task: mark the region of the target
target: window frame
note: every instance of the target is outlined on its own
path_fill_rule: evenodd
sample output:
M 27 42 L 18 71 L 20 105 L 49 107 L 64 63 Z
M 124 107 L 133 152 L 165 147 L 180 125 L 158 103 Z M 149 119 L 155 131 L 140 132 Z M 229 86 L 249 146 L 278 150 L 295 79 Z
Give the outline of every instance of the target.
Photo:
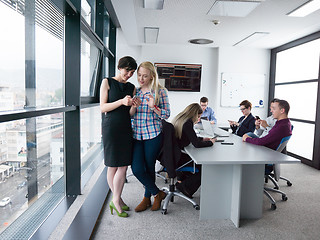
M 64 83 L 65 85 L 64 106 L 54 107 L 45 107 L 45 108 L 29 106 L 28 108 L 11 111 L 6 111 L 0 112 L 0 123 L 23 119 L 26 119 L 58 113 L 64 113 L 64 151 L 65 163 L 64 167 L 65 177 L 65 197 L 47 219 L 46 222 L 50 222 L 50 224 L 44 223 L 34 234 L 34 236 L 41 235 L 46 235 L 45 240 L 49 235 L 62 217 L 61 212 L 66 212 L 76 198 L 89 180 L 94 171 L 92 169 L 81 174 L 80 137 L 80 110 L 84 108 L 90 108 L 99 105 L 99 93 L 102 77 L 114 75 L 115 70 L 110 68 L 109 72 L 105 72 L 103 62 L 105 58 L 108 58 L 109 64 L 115 66 L 116 27 L 112 22 L 116 22 L 119 27 L 118 21 L 110 0 L 96 0 L 96 7 L 105 10 L 105 7 L 110 15 L 110 28 L 113 27 L 113 35 L 114 39 L 109 38 L 109 43 L 113 48 L 107 48 L 99 36 L 99 29 L 103 29 L 103 21 L 95 21 L 96 26 L 94 31 L 86 22 L 81 20 L 81 1 L 75 0 L 50 0 L 55 6 L 63 12 L 65 19 L 65 30 L 64 35 L 65 57 L 65 74 Z M 82 29 L 101 51 L 98 72 L 96 80 L 94 97 L 80 97 L 80 59 L 81 55 L 80 48 L 81 39 L 80 35 Z M 99 156 L 95 158 L 92 165 L 98 166 L 104 157 L 100 149 Z M 96 14 L 96 18 L 99 18 L 99 14 Z M 104 191 L 108 191 L 107 185 Z M 71 148 L 66 146 L 74 146 Z M 102 206 L 95 206 L 98 208 Z
M 311 124 L 315 124 L 314 142 L 313 149 L 313 156 L 311 160 L 305 158 L 301 156 L 295 154 L 291 152 L 288 152 L 288 155 L 295 157 L 301 160 L 301 162 L 305 164 L 313 167 L 320 170 L 320 108 L 320 55 L 319 58 L 319 70 L 317 79 L 295 81 L 289 82 L 279 83 L 275 83 L 276 59 L 277 53 L 315 40 L 320 39 L 320 31 L 309 35 L 275 48 L 271 50 L 270 71 L 269 94 L 269 108 L 270 106 L 270 101 L 274 98 L 275 92 L 275 87 L 279 85 L 284 85 L 304 83 L 317 82 L 318 84 L 317 94 L 316 113 L 315 121 L 303 120 L 305 119 L 289 118 L 292 120 L 298 122 Z

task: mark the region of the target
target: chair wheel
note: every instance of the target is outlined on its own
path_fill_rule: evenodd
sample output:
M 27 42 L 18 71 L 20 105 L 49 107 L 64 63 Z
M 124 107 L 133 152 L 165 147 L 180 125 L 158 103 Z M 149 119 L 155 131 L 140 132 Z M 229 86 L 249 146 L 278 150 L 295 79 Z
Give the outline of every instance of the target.
M 289 200 L 288 199 L 288 197 L 286 196 L 282 196 L 282 200 L 285 201 Z
M 167 209 L 162 209 L 161 213 L 164 215 L 168 214 L 167 213 Z
M 271 204 L 271 210 L 276 210 L 277 207 L 276 204 Z
M 287 184 L 287 186 L 292 186 L 292 183 L 288 181 Z
M 193 206 L 196 210 L 200 210 L 200 206 L 199 205 L 195 205 Z

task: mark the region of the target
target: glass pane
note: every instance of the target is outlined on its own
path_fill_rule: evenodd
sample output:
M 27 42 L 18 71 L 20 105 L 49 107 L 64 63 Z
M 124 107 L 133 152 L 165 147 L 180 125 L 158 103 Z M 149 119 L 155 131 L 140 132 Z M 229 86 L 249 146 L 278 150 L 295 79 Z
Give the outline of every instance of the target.
M 305 80 L 316 79 L 318 78 L 319 66 L 320 41 L 320 39 L 318 39 L 281 52 L 277 53 L 276 62 L 276 74 L 275 81 L 276 83 L 296 81 Z
M 99 50 L 86 35 L 82 32 L 81 37 L 81 96 L 83 97 L 94 96 L 94 92 L 96 84 L 97 78 L 97 73 L 99 62 L 99 56 L 100 52 Z
M 109 60 L 106 56 L 106 58 L 104 58 L 104 68 L 105 66 L 104 71 L 104 77 L 109 77 Z
M 284 99 L 288 101 L 290 105 L 289 117 L 292 118 L 315 121 L 317 95 L 318 83 L 313 82 L 311 83 L 301 83 L 297 84 L 279 85 L 275 85 L 275 97 L 277 98 Z
M 104 23 L 103 36 L 103 40 L 106 47 L 109 47 L 109 38 L 110 32 L 109 34 L 110 20 L 109 15 L 107 10 L 105 7 L 104 16 Z
M 36 20 L 32 18 L 30 12 L 26 17 L 20 13 L 29 12 L 35 9 L 35 5 L 28 1 L 28 11 L 24 9 L 24 3 L 20 1 L 15 8 L 11 8 L 0 2 L 0 27 L 1 31 L 6 33 L 1 35 L 0 44 L 0 50 L 1 54 L 0 63 L 0 111 L 5 111 L 22 109 L 26 106 L 35 107 L 48 107 L 52 106 L 63 105 L 63 94 L 62 90 L 63 84 L 63 36 L 60 35 L 63 30 L 63 15 L 60 13 L 51 18 L 47 13 L 40 11 L 36 12 Z M 51 4 L 51 12 L 58 13 Z M 45 7 L 37 2 L 36 4 L 38 8 Z M 28 37 L 25 36 L 26 29 L 28 29 Z M 24 24 L 27 17 L 29 24 Z M 50 6 L 50 1 L 45 3 Z M 60 24 L 56 24 L 58 19 Z
M 12 226 L 14 220 L 31 207 L 45 201 L 56 201 L 64 196 L 64 177 L 63 136 L 63 113 L 57 114 L 23 120 L 19 120 L 0 124 L 0 186 L 0 200 L 10 197 L 10 203 L 0 208 L 0 232 L 4 231 L 7 226 Z M 39 224 L 48 216 L 49 212 L 38 212 Z M 32 224 L 35 228 L 37 224 Z M 52 209 L 47 210 L 52 212 Z
M 288 151 L 300 156 L 304 157 L 304 158 L 312 160 L 313 153 L 314 137 L 315 125 L 313 124 L 304 123 L 293 121 L 291 121 L 293 128 L 292 136 L 289 142 L 288 141 L 287 149 Z
M 95 0 L 81 0 L 81 15 L 93 30 L 95 30 L 94 26 L 95 18 Z
M 81 171 L 83 172 L 90 164 L 93 159 L 91 154 L 94 154 L 96 149 L 101 147 L 101 115 L 100 106 L 96 106 L 98 107 L 86 108 L 81 110 L 81 147 L 81 164 L 82 166 Z
M 42 28 L 36 25 L 36 92 L 36 98 L 37 106 L 41 107 L 60 106 L 64 104 L 64 96 L 63 92 L 64 78 L 64 54 L 63 56 L 64 49 L 64 45 L 63 41 L 59 39 Z
M 23 109 L 25 104 L 25 43 L 24 39 L 25 33 L 25 17 L 13 9 L 0 2 L 0 28 L 2 32 L 0 40 L 0 51 L 1 55 L 0 60 L 0 111 Z

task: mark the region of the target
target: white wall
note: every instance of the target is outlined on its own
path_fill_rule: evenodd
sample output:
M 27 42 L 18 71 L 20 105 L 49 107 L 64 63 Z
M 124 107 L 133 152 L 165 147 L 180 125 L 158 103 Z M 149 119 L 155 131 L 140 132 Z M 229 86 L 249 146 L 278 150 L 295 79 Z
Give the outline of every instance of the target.
M 224 125 L 228 125 L 227 119 L 234 120 L 238 120 L 242 114 L 238 108 L 228 108 L 220 106 L 221 90 L 221 73 L 236 73 L 259 74 L 266 74 L 264 97 L 263 99 L 265 104 L 265 108 L 253 108 L 252 111 L 253 116 L 258 115 L 263 119 L 268 115 L 268 102 L 269 80 L 270 56 L 270 50 L 260 49 L 245 48 L 227 47 L 220 47 L 219 50 L 219 61 L 217 81 L 219 91 L 216 100 L 219 104 L 216 110 L 218 114 L 218 118 L 219 124 Z
M 169 91 L 169 99 L 171 107 L 171 115 L 170 120 L 191 103 L 198 102 L 203 95 L 209 98 L 209 105 L 215 110 L 219 125 L 228 125 L 227 119 L 238 120 L 241 115 L 239 108 L 226 108 L 220 106 L 220 95 L 221 81 L 220 77 L 222 72 L 243 73 L 259 73 L 266 74 L 266 86 L 268 86 L 270 57 L 270 50 L 237 48 L 233 47 L 227 48 L 210 48 L 203 46 L 199 46 L 187 45 L 183 46 L 177 45 L 158 45 L 128 46 L 120 29 L 118 30 L 117 39 L 117 60 L 125 55 L 129 55 L 133 57 L 137 60 L 138 64 L 144 61 L 171 63 L 198 64 L 202 64 L 202 75 L 200 92 L 181 92 Z M 267 107 L 260 109 L 254 109 L 252 114 L 258 115 L 262 118 L 267 116 Z M 136 74 L 129 81 L 138 86 Z M 268 89 L 265 89 L 265 97 L 264 102 L 267 103 Z
M 168 92 L 171 109 L 171 119 L 184 109 L 188 104 L 195 102 L 199 102 L 199 100 L 202 96 L 206 96 L 214 102 L 213 98 L 215 90 L 215 78 L 217 67 L 217 49 L 195 46 L 154 46 L 150 45 L 142 47 L 142 52 L 140 61 L 145 61 L 169 63 L 196 64 L 202 64 L 201 85 L 200 92 L 188 92 L 170 91 Z

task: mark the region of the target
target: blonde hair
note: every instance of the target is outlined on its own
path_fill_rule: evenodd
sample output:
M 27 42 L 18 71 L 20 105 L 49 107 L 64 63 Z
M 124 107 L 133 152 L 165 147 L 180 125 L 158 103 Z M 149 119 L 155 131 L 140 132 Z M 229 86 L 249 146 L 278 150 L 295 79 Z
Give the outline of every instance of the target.
M 185 122 L 191 119 L 193 123 L 197 121 L 199 113 L 200 114 L 202 114 L 203 111 L 201 107 L 198 103 L 193 103 L 189 105 L 173 119 L 172 124 L 174 125 L 176 137 L 180 139 L 181 139 L 183 126 Z
M 139 72 L 140 67 L 142 67 L 149 70 L 151 74 L 151 81 L 150 83 L 151 87 L 151 91 L 155 93 L 155 104 L 158 105 L 160 100 L 159 90 L 162 89 L 166 89 L 159 83 L 158 76 L 157 72 L 154 66 L 151 62 L 147 61 L 145 62 L 143 62 L 139 65 L 138 70 Z

